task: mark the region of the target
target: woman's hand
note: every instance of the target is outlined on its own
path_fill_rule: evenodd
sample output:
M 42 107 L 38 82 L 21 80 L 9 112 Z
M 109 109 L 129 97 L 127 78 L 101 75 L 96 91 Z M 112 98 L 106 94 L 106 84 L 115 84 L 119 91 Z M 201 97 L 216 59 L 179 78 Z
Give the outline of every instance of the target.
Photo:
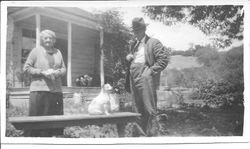
M 54 75 L 55 71 L 56 70 L 51 69 L 47 69 L 49 70 L 43 71 L 41 73 L 42 75 L 49 79 L 54 80 L 55 80 L 55 73 Z

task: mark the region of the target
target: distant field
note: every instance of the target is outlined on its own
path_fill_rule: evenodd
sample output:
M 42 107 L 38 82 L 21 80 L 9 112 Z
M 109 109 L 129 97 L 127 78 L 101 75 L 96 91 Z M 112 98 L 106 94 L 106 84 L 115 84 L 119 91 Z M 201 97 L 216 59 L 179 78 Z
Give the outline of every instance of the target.
M 177 72 L 170 70 L 172 69 L 183 70 L 181 69 L 190 68 L 201 67 L 202 65 L 197 62 L 197 57 L 189 56 L 173 55 L 175 56 L 171 56 L 170 62 L 166 69 L 164 70 L 163 71 L 161 75 L 161 84 L 160 89 L 165 87 L 162 86 L 167 86 L 171 84 L 175 79 L 176 81 L 176 76 L 178 76 L 179 75 L 175 73 Z
M 167 67 L 167 69 L 179 69 L 179 70 L 181 69 L 195 67 L 199 67 L 203 66 L 196 61 L 197 58 L 195 57 L 190 56 L 186 57 L 188 56 L 174 55 L 176 56 L 172 56 L 171 59 L 170 63 Z

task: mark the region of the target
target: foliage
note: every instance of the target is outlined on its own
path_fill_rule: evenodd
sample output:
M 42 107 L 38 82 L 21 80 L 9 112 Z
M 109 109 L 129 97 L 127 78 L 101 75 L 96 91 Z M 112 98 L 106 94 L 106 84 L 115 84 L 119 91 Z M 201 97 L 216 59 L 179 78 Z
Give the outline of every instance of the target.
M 207 67 L 209 67 L 215 64 L 216 63 L 218 63 L 219 59 L 219 54 L 217 50 L 209 46 L 204 47 L 200 48 L 196 51 L 195 56 L 196 56 L 199 63 L 201 63 Z
M 18 80 L 18 81 L 22 83 L 22 86 L 26 87 L 30 85 L 31 81 L 31 75 L 27 73 L 18 71 L 19 72 L 15 72 L 17 73 L 15 74 Z
M 76 86 L 87 87 L 88 85 L 88 87 L 92 86 L 92 82 L 93 78 L 87 74 L 83 75 L 82 75 L 76 78 L 75 83 L 76 81 Z
M 202 84 L 198 91 L 193 94 L 192 97 L 194 99 L 202 99 L 205 103 L 206 105 L 218 107 L 225 106 L 232 106 L 232 104 L 234 100 L 235 93 L 233 91 L 232 93 L 233 87 L 233 86 L 227 82 L 219 81 L 221 82 L 216 82 L 212 80 L 208 80 L 203 82 L 202 83 Z
M 162 76 L 167 78 L 167 85 L 170 87 L 178 87 L 195 88 L 200 88 L 201 85 L 204 80 L 209 80 L 211 79 L 216 80 L 218 77 L 218 75 L 213 72 L 212 71 L 212 70 L 205 67 L 194 67 L 190 68 L 185 68 L 180 70 L 176 69 L 168 69 L 166 74 L 165 74 Z
M 115 64 L 120 61 L 123 64 L 125 61 L 125 57 L 128 51 L 128 43 L 131 36 L 129 31 L 125 24 L 122 21 L 121 16 L 119 12 L 115 10 L 109 10 L 105 12 L 104 11 L 101 15 L 100 13 L 101 23 L 104 28 L 106 38 L 104 38 L 104 48 L 106 53 L 107 51 L 107 54 L 111 54 L 111 56 L 115 63 L 113 64 Z
M 172 53 L 172 55 L 176 55 L 189 56 L 195 56 L 193 55 L 197 52 L 195 50 L 189 49 L 190 50 L 182 51 L 177 51 L 173 50 Z
M 119 91 L 124 89 L 121 84 L 124 77 L 125 79 L 125 58 L 128 52 L 129 47 L 128 49 L 129 41 L 131 36 L 128 27 L 124 24 L 122 18 L 121 20 L 121 15 L 118 11 L 114 10 L 108 10 L 98 15 L 101 19 L 101 23 L 104 28 L 105 33 L 104 44 L 104 53 L 107 58 L 109 58 L 106 60 L 110 62 L 108 67 L 112 69 L 112 76 L 113 86 L 120 90 L 117 92 L 121 92 Z
M 196 88 L 200 88 L 201 85 L 204 80 L 206 80 L 215 79 L 219 77 L 209 69 L 208 69 L 203 66 L 204 67 L 194 68 L 187 68 L 182 70 L 186 81 L 186 87 Z
M 163 77 L 167 77 L 167 85 L 170 87 L 180 87 L 193 88 L 197 89 L 190 98 L 197 100 L 203 100 L 206 104 L 210 106 L 219 107 L 223 106 L 225 108 L 234 107 L 243 108 L 243 95 L 244 87 L 243 64 L 243 46 L 232 48 L 231 50 L 224 52 L 219 52 L 215 49 L 209 46 L 204 47 L 198 47 L 196 51 L 195 56 L 197 56 L 197 61 L 202 64 L 201 67 L 192 68 L 176 69 L 168 69 L 167 73 L 163 73 Z
M 243 98 L 244 85 L 243 68 L 243 46 L 239 46 L 241 47 L 234 48 L 225 53 L 221 53 L 219 59 L 217 59 L 213 62 L 210 62 L 211 58 L 207 57 L 209 61 L 204 61 L 202 62 L 207 63 L 205 67 L 205 68 L 210 69 L 213 73 L 217 75 L 217 77 L 215 78 L 211 78 L 207 80 L 203 80 L 202 84 L 201 84 L 198 92 L 194 93 L 193 98 L 194 99 L 202 99 L 208 104 L 212 104 L 218 106 L 223 106 L 227 108 L 230 107 L 238 107 L 242 108 L 244 99 Z M 204 56 L 199 55 L 203 58 L 206 56 Z M 212 57 L 214 56 L 212 53 Z
M 67 138 L 102 138 L 113 137 L 117 137 L 116 128 L 116 126 L 112 125 L 103 125 L 103 127 L 92 125 L 88 125 L 90 126 L 85 126 L 79 127 L 81 126 L 70 127 L 66 128 L 64 133 L 64 137 Z
M 121 62 L 117 62 L 119 63 L 116 63 L 115 68 L 113 70 L 113 79 L 115 83 L 114 84 L 115 93 L 122 94 L 126 93 L 125 92 L 125 74 L 126 74 L 125 70 L 124 65 L 121 64 Z
M 243 46 L 239 46 L 241 47 L 236 47 L 227 52 L 228 53 L 223 54 L 223 57 L 220 64 L 219 71 L 224 79 L 232 84 L 234 84 L 238 91 L 243 91 L 244 89 L 244 84 L 243 67 Z
M 28 109 L 24 107 L 14 107 L 10 105 L 11 106 L 7 108 L 6 111 L 6 120 L 7 118 L 6 127 L 6 136 L 9 137 L 18 137 L 23 136 L 23 131 L 21 130 L 16 130 L 12 124 L 11 126 L 11 124 L 8 120 L 9 117 L 13 117 L 24 116 L 28 115 Z
M 12 70 L 10 66 L 7 70 L 6 75 L 6 107 L 8 108 L 10 104 L 9 100 L 10 94 L 10 88 L 13 87 L 13 79 L 12 81 L 13 77 L 13 72 L 14 74 L 13 69 Z
M 172 25 L 178 22 L 183 22 L 183 23 L 187 22 L 197 27 L 204 33 L 211 36 L 216 46 L 222 48 L 230 46 L 232 42 L 232 38 L 233 39 L 243 40 L 243 22 L 244 14 L 242 10 L 243 6 L 237 5 L 225 5 L 193 6 L 184 6 L 186 5 L 178 6 L 169 6 L 163 5 L 161 6 L 147 6 L 143 8 L 144 13 L 152 19 L 162 22 L 167 25 Z

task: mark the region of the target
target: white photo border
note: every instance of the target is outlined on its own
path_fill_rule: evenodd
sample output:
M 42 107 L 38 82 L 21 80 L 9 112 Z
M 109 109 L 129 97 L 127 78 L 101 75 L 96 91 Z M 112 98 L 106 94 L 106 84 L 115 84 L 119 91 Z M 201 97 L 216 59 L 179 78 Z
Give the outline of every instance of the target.
M 176 144 L 180 144 L 204 143 L 245 142 L 250 142 L 250 117 L 249 115 L 250 111 L 249 107 L 250 87 L 250 64 L 249 60 L 250 56 L 250 28 L 249 30 L 250 25 L 249 21 L 250 15 L 250 10 L 249 1 L 245 0 L 230 0 L 218 1 L 212 0 L 208 1 L 192 0 L 184 0 L 174 1 L 161 0 L 156 2 L 148 1 L 112 1 L 108 2 L 102 1 L 47 1 L 9 1 L 1 2 L 1 55 L 0 88 L 1 92 L 0 96 L 2 100 L 1 101 L 1 142 L 7 144 Z M 17 6 L 26 7 L 44 6 L 63 7 L 80 7 L 78 6 L 87 7 L 125 7 L 132 7 L 146 5 L 229 5 L 227 4 L 239 5 L 243 5 L 245 13 L 244 22 L 244 80 L 245 88 L 244 95 L 245 99 L 244 104 L 245 108 L 244 113 L 244 131 L 243 136 L 213 137 L 163 137 L 141 138 L 76 138 L 78 139 L 70 138 L 36 138 L 14 137 L 5 137 L 6 129 L 6 111 L 5 107 L 6 103 L 5 99 L 6 85 L 6 51 L 7 11 L 7 7 Z

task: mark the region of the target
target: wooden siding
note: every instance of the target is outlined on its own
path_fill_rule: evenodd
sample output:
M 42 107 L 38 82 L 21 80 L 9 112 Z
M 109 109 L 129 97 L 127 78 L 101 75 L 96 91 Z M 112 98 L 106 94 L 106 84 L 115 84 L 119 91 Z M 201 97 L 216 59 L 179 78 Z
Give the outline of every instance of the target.
M 11 52 L 13 48 L 13 46 L 12 41 L 8 41 L 6 47 L 6 70 L 7 72 L 10 68 L 11 60 L 10 62 L 11 56 Z
M 86 74 L 88 74 L 94 77 L 94 82 L 97 81 L 94 76 L 95 75 L 98 64 L 99 60 L 97 62 L 96 57 L 96 50 L 96 46 L 98 42 L 99 35 L 97 31 L 91 30 L 87 28 L 82 27 L 73 24 L 72 27 L 72 68 L 71 66 L 72 72 L 72 86 L 76 85 L 75 84 L 75 80 L 78 76 Z

